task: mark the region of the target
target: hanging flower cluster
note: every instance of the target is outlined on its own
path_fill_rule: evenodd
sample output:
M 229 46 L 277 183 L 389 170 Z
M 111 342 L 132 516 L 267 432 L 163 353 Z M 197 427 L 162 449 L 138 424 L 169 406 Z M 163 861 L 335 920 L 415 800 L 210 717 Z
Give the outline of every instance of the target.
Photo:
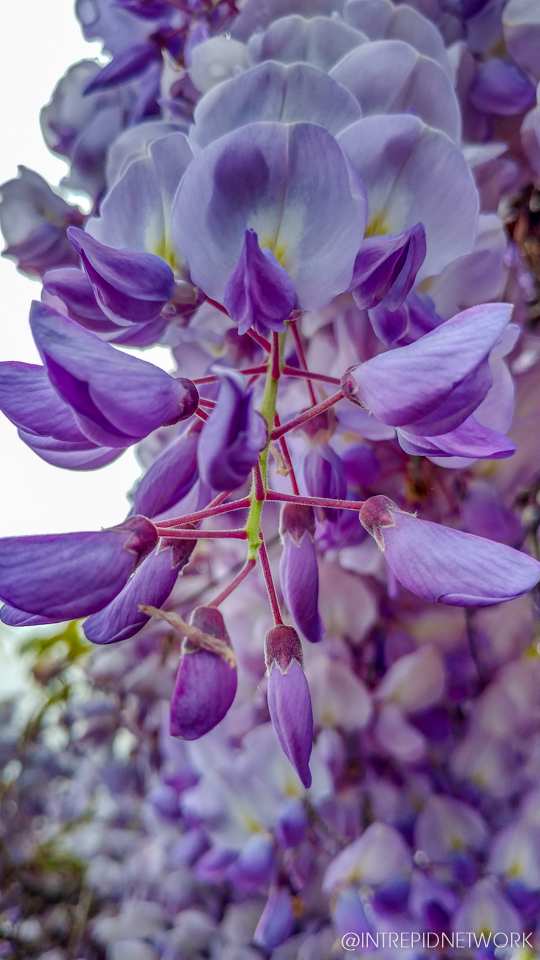
M 145 774 L 158 780 L 156 813 L 185 847 L 186 908 L 197 902 L 199 885 L 223 892 L 208 894 L 213 931 L 233 906 L 261 914 L 235 953 L 203 943 L 198 954 L 176 950 L 162 923 L 141 933 L 137 954 L 109 948 L 111 960 L 207 956 L 327 958 L 336 938 L 391 930 L 533 932 L 540 902 L 540 844 L 534 811 L 540 729 L 533 589 L 539 581 L 537 412 L 540 408 L 540 342 L 534 332 L 540 259 L 535 181 L 540 175 L 540 113 L 533 84 L 540 79 L 540 6 L 532 0 L 219 0 L 77 0 L 84 35 L 102 40 L 108 63 L 78 62 L 60 82 L 41 116 L 46 143 L 70 163 L 63 189 L 86 192 L 93 208 L 87 216 L 27 168 L 2 188 L 0 217 L 9 256 L 43 284 L 29 321 L 42 364 L 0 363 L 0 408 L 38 456 L 59 469 L 90 470 L 105 467 L 135 443 L 143 472 L 131 492 L 131 513 L 108 530 L 0 539 L 0 620 L 14 628 L 85 618 L 82 628 L 90 643 L 123 647 L 94 653 L 91 669 L 115 675 L 120 688 L 138 670 L 136 726 L 141 737 L 155 737 L 162 698 L 170 700 L 168 741 Z M 170 374 L 143 358 L 145 346 L 168 345 L 176 368 Z

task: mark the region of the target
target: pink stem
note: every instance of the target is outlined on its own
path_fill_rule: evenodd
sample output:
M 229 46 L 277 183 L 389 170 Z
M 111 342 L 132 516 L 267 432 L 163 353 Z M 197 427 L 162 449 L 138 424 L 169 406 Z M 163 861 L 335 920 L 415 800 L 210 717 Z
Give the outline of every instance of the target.
M 326 375 L 321 373 L 308 370 L 304 370 L 285 364 L 282 370 L 282 374 L 285 376 L 308 380 L 311 380 L 334 385 L 339 385 L 342 381 L 338 378 Z
M 229 491 L 223 494 L 220 494 L 219 503 L 212 503 L 205 508 L 190 514 L 184 516 L 163 521 L 159 523 L 159 528 L 164 529 L 173 528 L 190 523 L 201 521 L 207 518 L 224 514 L 238 510 L 249 508 L 250 502 L 248 497 L 225 503 L 224 504 L 220 498 L 225 498 L 229 495 Z
M 247 539 L 247 534 L 244 528 L 239 529 L 219 530 L 207 530 L 177 529 L 163 528 L 158 524 L 156 528 L 159 535 L 167 539 L 178 539 L 182 540 L 197 539 L 236 539 L 243 540 Z
M 199 396 L 199 404 L 202 406 L 207 407 L 211 409 L 215 407 L 216 406 L 216 402 L 215 401 L 205 397 Z
M 262 537 L 259 551 L 259 555 L 261 562 L 261 566 L 264 578 L 269 600 L 275 625 L 279 625 L 283 624 L 282 616 L 276 590 L 273 579 L 267 550 L 266 545 Z
M 301 336 L 297 326 L 296 321 L 291 321 L 290 326 L 291 331 L 295 345 L 296 351 L 300 365 L 304 371 L 308 370 L 308 365 Z M 312 405 L 317 405 L 317 397 L 312 383 L 308 379 L 307 385 Z
M 271 344 L 269 340 L 264 337 L 253 330 L 248 330 L 247 335 L 259 345 L 263 349 L 268 353 L 272 352 L 271 351 Z
M 279 442 L 280 450 L 289 472 L 289 476 L 294 494 L 298 495 L 300 491 L 290 453 L 285 437 L 280 437 Z M 276 412 L 274 419 L 275 425 L 279 428 L 281 424 L 279 415 Z
M 267 501 L 282 502 L 289 502 L 307 506 L 320 507 L 332 509 L 338 509 L 351 510 L 357 512 L 361 509 L 365 501 L 356 501 L 298 495 L 291 495 L 267 489 L 266 496 Z
M 344 394 L 342 388 L 325 400 L 306 410 L 295 418 L 288 421 L 280 427 L 273 430 L 271 436 L 272 440 L 277 440 L 282 436 L 299 426 L 329 409 L 343 398 Z
M 208 606 L 217 607 L 227 599 L 249 574 L 256 564 L 256 559 L 249 559 L 234 578 L 209 604 Z
M 250 376 L 256 374 L 263 374 L 266 370 L 266 364 L 259 364 L 261 365 L 241 369 L 234 371 L 246 376 Z M 209 375 L 193 379 L 192 382 L 196 385 L 201 385 L 214 383 L 218 382 L 221 378 L 218 374 L 210 374 Z
M 205 422 L 208 420 L 208 413 L 200 408 L 198 408 L 194 411 L 194 415 L 199 419 Z
M 255 490 L 255 497 L 257 501 L 264 501 L 266 494 L 265 487 L 262 476 L 260 466 L 258 462 L 254 468 L 253 474 Z
M 271 370 L 271 375 L 273 380 L 279 380 L 281 374 L 280 361 L 280 354 L 279 337 L 277 333 L 273 331 L 272 336 Z

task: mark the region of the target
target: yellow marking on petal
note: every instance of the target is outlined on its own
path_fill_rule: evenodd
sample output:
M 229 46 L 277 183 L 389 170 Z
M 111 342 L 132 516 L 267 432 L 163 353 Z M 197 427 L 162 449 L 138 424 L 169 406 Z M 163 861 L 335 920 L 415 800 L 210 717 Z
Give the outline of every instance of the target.
M 368 223 L 365 234 L 366 237 L 372 237 L 376 236 L 387 235 L 391 233 L 390 227 L 386 218 L 386 212 L 382 210 L 376 213 L 370 220 Z
M 172 247 L 168 238 L 164 235 L 163 235 L 155 246 L 152 252 L 164 260 L 171 268 L 174 272 L 180 266 L 177 260 L 176 255 Z
M 249 814 L 242 814 L 241 818 L 246 829 L 249 833 L 256 834 L 261 834 L 265 832 L 262 824 Z
M 320 720 L 321 726 L 328 727 L 332 728 L 336 726 L 336 719 L 335 715 L 333 711 L 327 708 L 323 708 Z
M 511 863 L 506 871 L 506 876 L 510 879 L 515 879 L 521 877 L 523 873 L 523 868 L 521 863 L 517 860 Z
M 283 789 L 285 796 L 296 799 L 302 796 L 303 791 L 300 787 L 298 783 L 295 779 L 287 777 L 284 784 Z
M 284 243 L 280 243 L 269 237 L 261 238 L 260 245 L 261 249 L 269 251 L 283 268 L 287 269 L 287 258 L 286 247 Z
M 462 838 L 456 835 L 455 835 L 450 838 L 450 844 L 449 842 L 450 849 L 454 852 L 462 852 L 465 848 Z

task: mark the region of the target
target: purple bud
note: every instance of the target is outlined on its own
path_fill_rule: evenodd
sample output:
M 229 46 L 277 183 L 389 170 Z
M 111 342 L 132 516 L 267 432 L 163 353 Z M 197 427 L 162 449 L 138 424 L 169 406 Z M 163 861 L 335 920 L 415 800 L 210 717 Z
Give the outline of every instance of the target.
M 440 602 L 460 606 L 485 606 L 510 600 L 531 590 L 540 581 L 540 563 L 528 555 L 503 544 L 428 521 L 420 520 L 412 514 L 401 511 L 393 501 L 383 495 L 367 499 L 360 512 L 360 520 L 365 529 L 372 535 L 384 553 L 387 563 L 397 580 L 414 594 L 429 602 Z
M 261 250 L 256 232 L 251 229 L 246 229 L 242 250 L 237 264 L 228 281 L 224 295 L 224 303 L 231 316 L 238 324 L 240 334 L 244 334 L 252 327 L 264 334 L 270 330 L 283 332 L 285 323 L 296 304 L 296 296 L 293 283 L 287 273 L 270 252 Z
M 244 483 L 267 441 L 267 429 L 265 421 L 254 406 L 254 400 L 252 391 L 244 389 L 238 378 L 231 374 L 224 377 L 221 383 L 216 406 L 203 427 L 198 446 L 198 462 L 201 478 L 215 490 L 226 490 L 233 489 Z
M 291 936 L 294 928 L 294 917 L 292 899 L 289 891 L 282 888 L 271 891 L 254 933 L 254 943 L 270 953 Z
M 268 674 L 267 699 L 271 720 L 283 751 L 297 771 L 302 782 L 307 789 L 311 784 L 311 775 L 309 763 L 313 739 L 313 714 L 308 684 L 302 666 L 301 644 L 295 629 L 285 625 L 277 625 L 267 633 L 265 645 L 265 656 Z
M 426 253 L 426 237 L 423 225 L 419 223 L 409 229 L 395 236 L 382 236 L 365 240 L 356 258 L 352 286 L 354 299 L 361 309 L 370 309 L 384 302 L 388 310 L 395 310 L 401 306 L 413 286 L 418 272 L 423 263 Z
M 322 625 L 318 610 L 319 582 L 318 562 L 313 537 L 315 529 L 315 520 L 312 508 L 286 503 L 281 512 L 281 534 L 283 546 L 280 563 L 280 581 L 285 600 L 298 629 L 310 642 L 317 643 L 322 639 Z
M 195 645 L 196 641 L 186 638 L 184 642 L 170 708 L 170 729 L 172 735 L 191 740 L 200 738 L 220 723 L 233 703 L 237 687 L 237 669 L 221 655 Z M 223 616 L 216 607 L 198 607 L 192 614 L 191 623 L 193 627 L 231 647 Z

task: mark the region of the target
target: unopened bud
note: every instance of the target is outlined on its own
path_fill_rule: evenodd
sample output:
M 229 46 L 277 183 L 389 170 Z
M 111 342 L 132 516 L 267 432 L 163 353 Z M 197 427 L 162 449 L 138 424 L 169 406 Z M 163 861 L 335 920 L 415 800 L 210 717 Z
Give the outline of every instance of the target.
M 364 528 L 375 540 L 380 549 L 384 551 L 385 547 L 383 538 L 381 534 L 381 530 L 386 527 L 391 527 L 395 525 L 393 513 L 399 509 L 395 503 L 389 498 L 383 495 L 377 495 L 366 500 L 359 511 L 359 518 L 361 523 Z
M 294 659 L 302 665 L 303 657 L 301 642 L 297 633 L 293 628 L 287 625 L 282 624 L 274 627 L 268 631 L 265 641 L 265 660 L 268 673 L 276 663 L 282 673 L 286 673 Z
M 298 543 L 301 539 L 305 531 L 313 538 L 315 531 L 315 518 L 313 509 L 308 506 L 292 503 L 286 503 L 282 508 L 280 519 L 280 532 L 282 539 L 287 532 Z
M 219 724 L 228 711 L 235 697 L 237 686 L 237 669 L 220 651 L 219 647 L 232 648 L 222 614 L 217 608 L 201 606 L 195 609 L 191 618 L 192 635 L 187 631 L 170 707 L 170 726 L 172 735 L 190 740 L 199 738 Z M 211 648 L 212 639 L 216 640 L 216 653 Z

